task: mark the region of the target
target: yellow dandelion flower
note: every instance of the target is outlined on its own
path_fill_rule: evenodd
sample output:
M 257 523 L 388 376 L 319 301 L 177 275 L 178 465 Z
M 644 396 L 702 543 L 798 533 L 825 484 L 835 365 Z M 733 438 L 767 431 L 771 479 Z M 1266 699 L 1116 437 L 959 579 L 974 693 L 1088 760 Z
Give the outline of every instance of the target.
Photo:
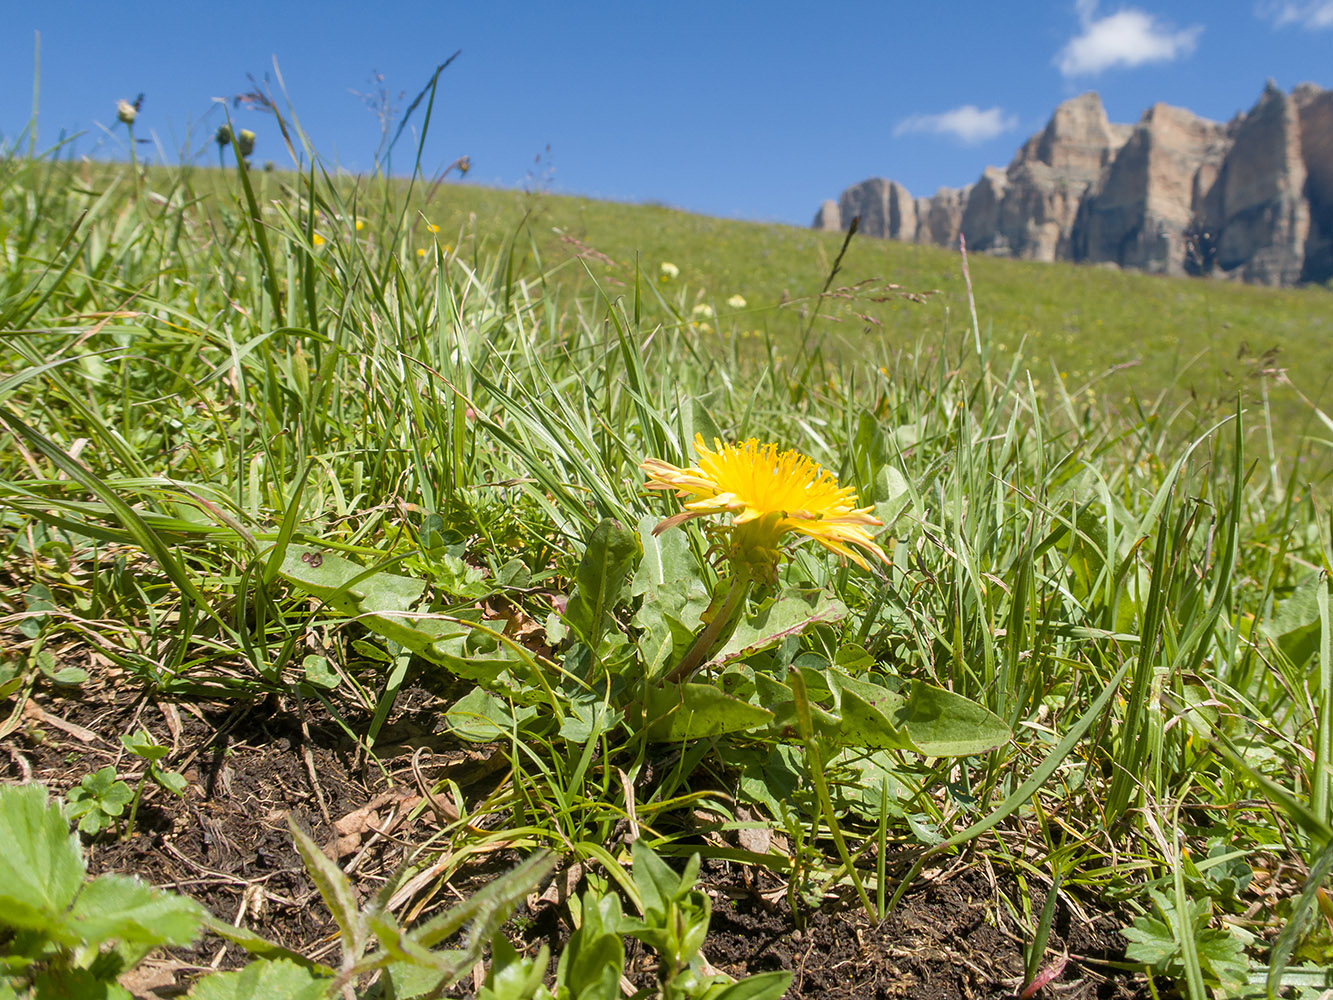
M 319 247 L 324 245 L 326 241 L 324 237 L 318 233 L 314 233 L 312 237 L 312 242 L 315 247 Z
M 424 258 L 427 253 L 426 249 L 422 248 L 417 248 L 416 252 L 417 258 Z
M 432 234 L 436 234 L 440 231 L 439 226 L 428 222 L 426 225 L 426 229 Z
M 781 537 L 789 533 L 805 536 L 867 570 L 870 566 L 853 545 L 887 564 L 887 557 L 868 529 L 882 526 L 870 507 L 858 508 L 853 487 L 840 487 L 835 477 L 810 458 L 794 450 L 778 451 L 777 445 L 751 439 L 742 444 L 725 444 L 716 439 L 711 450 L 699 434 L 693 444 L 700 461 L 696 467 L 679 468 L 657 458 L 645 458 L 640 467 L 648 476 L 647 489 L 674 490 L 679 497 L 691 497 L 682 512 L 662 520 L 653 531 L 655 535 L 693 518 L 721 514 L 731 514 L 731 541 L 729 555 L 737 569 L 759 580 L 774 581 Z
M 359 218 L 355 220 L 354 225 L 355 231 L 359 232 L 363 230 L 364 226 L 364 221 Z

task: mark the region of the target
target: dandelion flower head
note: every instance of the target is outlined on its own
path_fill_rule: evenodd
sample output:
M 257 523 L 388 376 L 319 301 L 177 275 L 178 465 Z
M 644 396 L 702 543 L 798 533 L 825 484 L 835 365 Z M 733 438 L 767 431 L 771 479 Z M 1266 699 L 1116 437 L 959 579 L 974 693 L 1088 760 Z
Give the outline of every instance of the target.
M 870 507 L 858 508 L 853 487 L 840 487 L 835 477 L 810 458 L 793 449 L 779 452 L 777 446 L 750 439 L 742 444 L 725 444 L 716 438 L 711 450 L 699 434 L 693 442 L 699 465 L 682 469 L 657 458 L 645 458 L 640 467 L 648 476 L 648 489 L 674 490 L 679 497 L 689 497 L 682 512 L 662 520 L 653 531 L 655 535 L 693 518 L 721 514 L 731 514 L 729 557 L 736 568 L 766 582 L 775 582 L 780 539 L 788 533 L 805 536 L 865 569 L 870 568 L 861 551 L 887 563 L 887 555 L 873 539 L 870 529 L 882 526 Z

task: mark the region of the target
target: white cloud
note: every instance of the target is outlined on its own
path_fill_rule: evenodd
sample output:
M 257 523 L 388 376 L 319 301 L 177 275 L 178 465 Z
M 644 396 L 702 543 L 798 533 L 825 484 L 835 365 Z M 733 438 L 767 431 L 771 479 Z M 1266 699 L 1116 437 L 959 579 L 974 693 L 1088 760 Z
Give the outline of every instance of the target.
M 1304 2 L 1265 2 L 1260 4 L 1257 11 L 1260 16 L 1269 20 L 1278 28 L 1297 25 L 1308 30 L 1316 30 L 1333 28 L 1333 0 L 1304 0 Z
M 983 110 L 969 104 L 937 114 L 914 114 L 899 122 L 892 133 L 896 137 L 913 132 L 949 135 L 967 144 L 977 144 L 990 140 L 1017 127 L 1017 117 L 1003 112 L 998 106 Z
M 1137 8 L 1126 8 L 1103 17 L 1096 17 L 1096 0 L 1076 0 L 1075 7 L 1081 26 L 1081 33 L 1069 41 L 1056 55 L 1054 63 L 1065 77 L 1097 74 L 1114 67 L 1134 67 L 1153 62 L 1168 62 L 1192 53 L 1204 28 L 1197 25 L 1178 30 Z M 1333 6 L 1333 0 L 1320 0 L 1323 4 Z

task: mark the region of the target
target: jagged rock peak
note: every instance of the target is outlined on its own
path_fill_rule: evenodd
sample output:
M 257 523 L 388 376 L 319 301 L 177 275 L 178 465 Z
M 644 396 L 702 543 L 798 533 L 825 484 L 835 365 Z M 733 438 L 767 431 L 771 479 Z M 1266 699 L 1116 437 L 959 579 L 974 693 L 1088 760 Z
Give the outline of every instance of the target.
M 1015 162 L 1040 162 L 1061 172 L 1094 177 L 1128 138 L 1129 130 L 1127 126 L 1113 126 L 1108 120 L 1099 95 L 1091 91 L 1064 102 L 1058 106 L 1044 130 L 1030 138 L 1019 151 Z
M 1006 169 L 987 167 L 975 185 L 914 200 L 901 184 L 875 177 L 845 190 L 836 204 L 827 201 L 815 219 L 816 228 L 844 229 L 859 215 L 863 234 L 955 247 L 961 232 L 971 249 L 1034 260 L 1072 260 L 1115 264 L 1169 274 L 1209 274 L 1274 285 L 1333 278 L 1333 92 L 1305 82 L 1286 94 L 1270 79 L 1253 108 L 1222 125 L 1166 103 L 1153 104 L 1133 125 L 1109 122 L 1099 96 L 1091 91 L 1060 103 L 1043 130 L 1027 139 Z

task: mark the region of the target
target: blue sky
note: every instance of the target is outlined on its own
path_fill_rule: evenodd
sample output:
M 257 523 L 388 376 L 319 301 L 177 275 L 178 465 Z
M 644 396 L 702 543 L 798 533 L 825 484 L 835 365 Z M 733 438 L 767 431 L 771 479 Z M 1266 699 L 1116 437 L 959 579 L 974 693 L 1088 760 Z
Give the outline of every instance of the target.
M 300 122 L 326 161 L 357 172 L 371 168 L 380 132 L 375 118 L 355 92 L 372 90 L 377 70 L 392 94 L 415 95 L 439 62 L 461 49 L 458 59 L 444 72 L 423 162 L 428 172 L 468 154 L 474 182 L 505 187 L 544 177 L 553 191 L 632 201 L 656 201 L 707 214 L 807 225 L 820 202 L 868 176 L 893 177 L 919 196 L 973 181 L 987 164 L 1005 165 L 1023 139 L 1043 126 L 1057 102 L 1088 90 L 1098 90 L 1113 120 L 1130 122 L 1159 99 L 1222 121 L 1254 104 L 1268 76 L 1286 90 L 1302 80 L 1333 87 L 1333 0 L 1220 0 L 1213 2 L 892 3 L 826 2 L 526 3 L 404 0 L 378 8 L 365 2 L 271 3 L 226 7 L 183 0 L 125 3 L 50 0 L 9 6 L 0 40 L 0 136 L 11 143 L 27 124 L 32 106 L 34 33 L 41 33 L 39 144 L 73 133 L 76 155 L 124 156 L 125 129 L 115 123 L 115 101 L 146 94 L 136 132 L 174 161 L 184 148 L 216 163 L 210 136 L 222 118 L 215 100 L 249 89 L 248 74 L 273 80 L 275 59 Z M 239 125 L 259 134 L 255 159 L 290 165 L 271 118 L 243 108 L 232 111 Z M 410 167 L 409 138 L 395 155 L 395 171 Z

